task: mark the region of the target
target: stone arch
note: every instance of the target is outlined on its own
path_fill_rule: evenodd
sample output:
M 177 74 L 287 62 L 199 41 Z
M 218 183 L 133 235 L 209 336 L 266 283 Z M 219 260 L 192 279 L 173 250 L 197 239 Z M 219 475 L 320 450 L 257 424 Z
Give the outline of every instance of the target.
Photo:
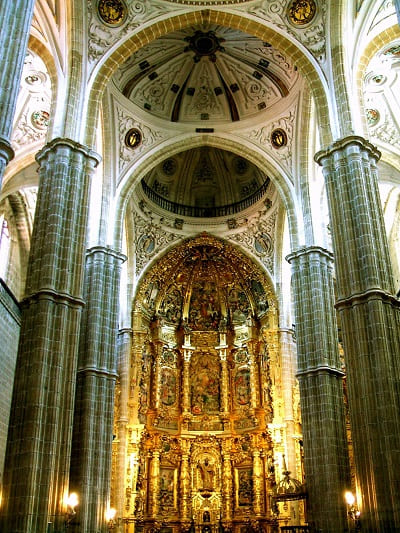
M 175 139 L 160 146 L 144 155 L 130 170 L 126 175 L 126 180 L 121 183 L 116 195 L 113 208 L 114 214 L 110 219 L 114 221 L 113 234 L 110 239 L 119 247 L 121 243 L 122 233 L 122 227 L 126 209 L 130 196 L 133 192 L 135 184 L 152 168 L 168 156 L 173 155 L 182 150 L 182 140 L 185 139 L 185 148 L 191 148 L 207 144 L 211 146 L 228 150 L 241 155 L 245 154 L 246 158 L 256 165 L 267 174 L 271 176 L 283 202 L 287 212 L 292 243 L 292 249 L 296 248 L 303 235 L 303 231 L 299 205 L 296 199 L 294 188 L 288 176 L 282 168 L 276 169 L 276 162 L 272 161 L 268 154 L 260 150 L 256 150 L 254 146 L 240 138 L 236 138 L 232 135 L 226 136 L 191 136 Z
M 101 97 L 111 77 L 120 65 L 130 57 L 132 53 L 157 38 L 171 31 L 192 25 L 206 22 L 219 24 L 241 30 L 268 41 L 277 48 L 284 46 L 286 55 L 297 67 L 306 80 L 314 97 L 321 131 L 321 145 L 327 145 L 332 139 L 332 126 L 335 130 L 336 116 L 329 107 L 329 101 L 326 95 L 326 84 L 315 60 L 303 49 L 289 38 L 289 36 L 283 35 L 267 24 L 241 14 L 215 9 L 201 9 L 180 14 L 166 19 L 160 20 L 133 35 L 119 45 L 119 47 L 107 55 L 105 61 L 95 69 L 95 75 L 90 84 L 91 88 L 91 94 L 86 119 L 87 126 L 84 141 L 89 147 L 94 144 L 95 127 Z M 326 117 L 330 117 L 331 122 Z

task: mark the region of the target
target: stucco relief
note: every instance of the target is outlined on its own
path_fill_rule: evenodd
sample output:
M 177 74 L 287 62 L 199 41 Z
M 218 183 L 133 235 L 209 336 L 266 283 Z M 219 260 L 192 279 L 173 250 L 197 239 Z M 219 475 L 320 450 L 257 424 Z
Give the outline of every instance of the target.
M 260 145 L 265 149 L 266 148 L 273 154 L 274 158 L 278 159 L 287 170 L 291 173 L 293 162 L 293 149 L 292 144 L 296 113 L 296 109 L 292 108 L 287 115 L 276 119 L 268 125 L 259 129 L 252 130 L 246 133 L 250 140 Z M 287 143 L 283 146 L 279 148 L 275 148 L 271 141 L 271 133 L 278 128 L 282 129 L 285 131 L 287 138 Z
M 182 238 L 174 233 L 165 231 L 162 227 L 160 223 L 156 223 L 153 219 L 147 220 L 135 213 L 133 216 L 136 233 L 135 241 L 136 259 L 136 274 L 139 275 L 157 252 L 171 243 Z
M 119 158 L 118 162 L 119 168 L 119 172 L 122 173 L 129 164 L 152 145 L 164 137 L 163 133 L 152 129 L 146 125 L 136 120 L 120 107 L 116 106 L 118 120 L 119 136 Z M 142 139 L 141 143 L 136 148 L 132 149 L 127 146 L 125 142 L 126 134 L 132 127 L 140 131 Z
M 89 31 L 88 54 L 89 62 L 94 63 L 110 48 L 120 39 L 125 36 L 140 25 L 163 14 L 168 13 L 169 9 L 166 5 L 153 0 L 133 1 L 126 1 L 128 11 L 122 26 L 114 28 L 105 25 L 98 16 L 95 1 L 88 0 L 87 4 L 88 8 L 88 23 Z
M 277 209 L 266 218 L 262 218 L 263 211 L 259 212 L 259 217 L 252 220 L 248 221 L 247 225 L 243 226 L 244 230 L 229 236 L 228 240 L 238 243 L 248 250 L 252 255 L 256 255 L 265 266 L 270 273 L 274 274 L 274 260 L 275 238 L 275 227 L 277 215 Z
M 276 0 L 271 2 L 264 0 L 243 8 L 250 14 L 273 22 L 276 27 L 288 33 L 293 36 L 298 40 L 313 54 L 315 58 L 321 62 L 325 61 L 326 47 L 326 31 L 325 27 L 326 11 L 326 1 L 322 1 L 318 2 L 318 8 L 316 14 L 310 23 L 299 28 L 294 27 L 291 23 L 288 15 L 287 0 Z

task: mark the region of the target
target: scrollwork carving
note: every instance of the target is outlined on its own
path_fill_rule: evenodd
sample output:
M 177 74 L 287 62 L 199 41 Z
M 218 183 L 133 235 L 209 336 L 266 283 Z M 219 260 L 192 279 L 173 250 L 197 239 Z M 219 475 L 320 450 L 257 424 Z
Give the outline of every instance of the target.
M 103 24 L 96 13 L 96 1 L 88 0 L 87 4 L 88 8 L 89 28 L 88 56 L 91 63 L 96 62 L 102 55 L 118 41 L 140 25 L 148 21 L 166 13 L 169 11 L 168 7 L 156 1 L 151 0 L 135 1 L 126 2 L 128 6 L 128 12 L 125 17 L 122 25 L 114 28 L 108 27 Z
M 306 28 L 297 28 L 293 27 L 288 18 L 287 5 L 287 0 L 277 0 L 270 2 L 263 0 L 257 4 L 253 4 L 246 9 L 249 14 L 272 21 L 277 28 L 293 36 L 297 39 L 321 62 L 325 61 L 326 47 L 325 27 L 326 25 L 326 2 L 321 0 L 318 4 L 318 10 L 316 15 Z

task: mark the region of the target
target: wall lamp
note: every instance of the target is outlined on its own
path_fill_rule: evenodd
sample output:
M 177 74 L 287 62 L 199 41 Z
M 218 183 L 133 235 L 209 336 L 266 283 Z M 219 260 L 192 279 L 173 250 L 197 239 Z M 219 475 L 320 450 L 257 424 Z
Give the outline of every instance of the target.
M 353 524 L 352 530 L 359 531 L 361 526 L 360 521 L 360 512 L 355 502 L 356 502 L 355 497 L 352 492 L 346 491 L 344 495 L 348 510 L 347 511 L 348 518 L 350 519 Z
M 75 509 L 79 502 L 78 497 L 78 495 L 74 492 L 68 496 L 68 497 L 66 501 L 67 508 L 66 512 L 65 521 L 65 526 L 67 529 L 69 525 L 75 516 L 76 515 L 76 511 Z
M 114 530 L 117 525 L 117 520 L 115 519 L 116 513 L 116 509 L 114 508 L 110 508 L 106 511 L 105 515 L 107 523 L 108 530 L 110 531 Z

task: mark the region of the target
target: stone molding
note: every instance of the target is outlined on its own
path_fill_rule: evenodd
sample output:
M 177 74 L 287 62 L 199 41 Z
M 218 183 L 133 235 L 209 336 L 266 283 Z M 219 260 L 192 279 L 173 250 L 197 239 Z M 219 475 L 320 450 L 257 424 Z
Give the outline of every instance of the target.
M 352 135 L 343 138 L 336 141 L 330 145 L 325 149 L 321 150 L 315 154 L 314 159 L 318 164 L 323 165 L 325 159 L 331 157 L 334 153 L 345 149 L 353 145 L 357 145 L 363 150 L 368 152 L 371 157 L 378 161 L 381 156 L 381 152 L 372 144 L 361 136 Z
M 39 164 L 48 157 L 50 153 L 55 151 L 59 147 L 63 146 L 72 150 L 76 152 L 79 152 L 87 158 L 94 160 L 94 168 L 100 163 L 102 159 L 100 155 L 93 150 L 86 146 L 81 144 L 78 142 L 68 138 L 57 137 L 48 142 L 36 156 L 36 160 Z

